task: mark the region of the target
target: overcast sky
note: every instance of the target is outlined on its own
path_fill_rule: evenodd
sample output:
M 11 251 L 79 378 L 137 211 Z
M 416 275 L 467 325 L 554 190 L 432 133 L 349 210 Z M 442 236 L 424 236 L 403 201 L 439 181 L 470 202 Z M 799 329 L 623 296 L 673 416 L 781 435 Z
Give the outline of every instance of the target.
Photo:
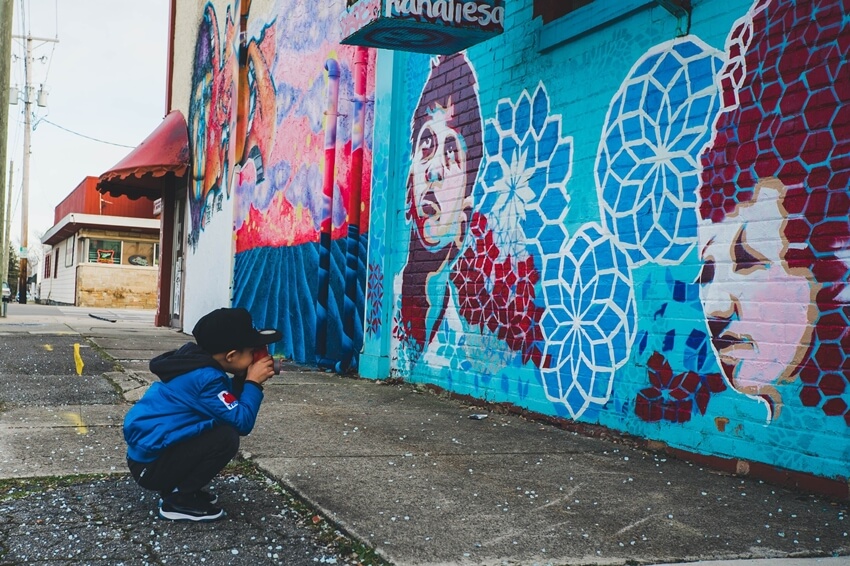
M 14 0 L 14 35 L 58 39 L 58 44 L 34 40 L 32 82 L 36 96 L 42 84 L 49 93 L 47 107 L 30 106 L 34 111 L 29 178 L 29 246 L 40 246 L 39 237 L 53 226 L 54 208 L 87 176 L 99 176 L 123 158 L 158 125 L 166 113 L 165 80 L 167 66 L 168 0 Z M 21 231 L 24 123 L 23 103 L 9 107 L 8 159 L 14 163 L 11 241 L 18 247 L 22 239 Z M 11 83 L 23 93 L 25 42 L 14 38 Z

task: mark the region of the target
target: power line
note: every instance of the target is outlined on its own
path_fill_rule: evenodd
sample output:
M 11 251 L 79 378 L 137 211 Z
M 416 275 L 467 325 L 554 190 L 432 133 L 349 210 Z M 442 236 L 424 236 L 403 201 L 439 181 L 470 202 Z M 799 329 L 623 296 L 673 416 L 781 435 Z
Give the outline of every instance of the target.
M 121 144 L 100 139 L 85 135 L 62 126 L 57 124 L 50 121 L 45 118 L 41 118 L 38 122 L 44 122 L 49 124 L 60 129 L 70 133 L 96 142 L 120 147 L 129 148 L 133 148 L 137 146 Z

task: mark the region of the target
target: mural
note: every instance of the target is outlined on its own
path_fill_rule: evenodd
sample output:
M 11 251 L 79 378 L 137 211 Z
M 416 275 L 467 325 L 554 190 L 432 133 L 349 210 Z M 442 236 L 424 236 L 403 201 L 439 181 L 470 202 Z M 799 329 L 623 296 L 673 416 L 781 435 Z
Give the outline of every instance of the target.
M 409 55 L 396 79 L 408 87 L 401 96 L 408 115 L 410 151 L 396 165 L 405 183 L 404 209 L 384 211 L 385 201 L 376 201 L 376 214 L 403 214 L 405 222 L 374 252 L 402 258 L 392 282 L 392 374 L 476 397 L 606 426 L 704 454 L 747 459 L 830 477 L 843 475 L 850 456 L 850 380 L 848 376 L 850 203 L 850 69 L 845 62 L 850 44 L 844 5 L 840 0 L 741 0 L 733 7 L 695 7 L 690 35 L 653 42 L 654 30 L 617 42 L 641 25 L 637 20 L 545 54 L 518 53 L 525 75 L 493 69 L 488 53 L 500 46 L 430 59 Z M 571 91 L 553 69 L 561 51 L 573 62 L 604 52 L 618 52 L 600 77 L 587 65 L 572 65 L 570 72 L 597 82 L 587 95 Z M 380 259 L 370 265 L 369 337 L 381 335 L 381 295 L 389 290 Z M 539 3 L 525 0 L 519 17 L 542 15 Z M 519 47 L 518 29 L 506 29 L 503 41 Z M 585 149 L 592 134 L 595 153 L 590 160 Z
M 235 75 L 237 44 L 233 17 L 230 8 L 226 13 L 223 32 L 219 32 L 219 24 L 213 5 L 208 3 L 205 7 L 197 35 L 192 78 L 192 97 L 189 109 L 189 132 L 192 143 L 192 163 L 191 188 L 189 196 L 190 212 L 189 243 L 191 249 L 195 250 L 200 232 L 209 222 L 214 213 L 221 212 L 225 195 L 229 198 L 233 170 L 230 147 L 231 137 L 235 135 L 237 114 L 234 107 L 237 97 Z
M 770 417 L 777 417 L 794 390 L 784 386 L 799 379 L 805 384 L 799 394 L 804 405 L 850 425 L 850 391 L 846 358 L 850 350 L 848 268 L 850 234 L 848 182 L 850 178 L 850 63 L 850 28 L 842 1 L 797 2 L 760 0 L 734 29 L 728 42 L 729 59 L 719 78 L 725 103 L 714 127 L 714 140 L 703 156 L 700 214 L 701 297 L 713 345 L 726 379 L 735 390 L 766 402 Z
M 199 22 L 189 117 L 194 156 L 190 209 L 193 251 L 218 211 L 233 209 L 233 305 L 249 308 L 259 325 L 280 327 L 286 336 L 275 353 L 342 371 L 354 369 L 364 339 L 374 359 L 389 360 L 390 374 L 474 397 L 604 426 L 702 454 L 745 459 L 828 477 L 844 477 L 850 456 L 850 380 L 848 376 L 850 245 L 850 32 L 842 0 L 739 0 L 695 6 L 688 34 L 664 11 L 641 10 L 540 54 L 522 25 L 466 52 L 436 57 L 394 53 L 391 79 L 375 94 L 375 54 L 337 44 L 342 0 L 310 6 L 293 0 L 268 0 L 262 13 L 250 2 L 235 2 L 219 15 L 209 2 Z M 557 18 L 535 0 L 514 3 L 511 21 Z M 372 193 L 373 123 L 379 123 L 373 164 L 380 173 Z M 572 6 L 591 16 L 603 4 L 579 1 Z M 394 109 L 373 122 L 373 99 Z
M 634 64 L 611 101 L 600 141 L 595 170 L 601 213 L 605 227 L 615 235 L 618 247 L 628 254 L 632 269 L 655 265 L 676 266 L 693 253 L 697 243 L 697 191 L 699 184 L 699 155 L 711 136 L 711 127 L 720 105 L 715 77 L 722 67 L 723 55 L 696 37 L 665 42 L 652 48 Z M 675 279 L 670 271 L 666 282 L 674 279 L 671 301 L 652 307 L 652 324 L 643 316 L 639 332 L 637 359 L 646 367 L 649 384 L 636 393 L 633 412 L 641 419 L 650 422 L 688 422 L 695 413 L 706 414 L 711 395 L 727 389 L 708 354 L 708 334 L 703 330 L 701 310 L 693 307 L 683 319 L 694 323 L 669 325 L 669 319 L 676 319 L 670 303 L 698 303 L 696 293 L 687 291 L 694 284 Z M 642 306 L 649 306 L 655 286 L 650 283 L 642 289 L 638 299 Z M 684 343 L 676 339 L 686 335 Z
M 407 263 L 395 281 L 401 297 L 394 328 L 399 372 L 413 376 L 418 362 L 445 369 L 443 374 L 451 388 L 491 398 L 528 398 L 532 388 L 543 391 L 559 411 L 577 417 L 592 404 L 603 404 L 609 395 L 614 371 L 626 361 L 633 338 L 635 314 L 626 257 L 597 223 L 584 224 L 571 239 L 564 225 L 571 201 L 567 188 L 572 166 L 572 139 L 563 136 L 561 118 L 550 114 L 549 96 L 541 83 L 531 95 L 524 91 L 515 103 L 508 99 L 498 102 L 495 117 L 486 120 L 482 131 L 475 73 L 465 55 L 436 58 L 413 115 L 411 129 L 412 154 L 407 181 L 407 213 L 410 233 Z M 532 368 L 536 377 L 512 379 L 507 371 L 525 366 Z
M 371 102 L 374 53 L 365 53 L 362 63 L 363 79 L 359 97 L 355 96 L 354 48 L 338 45 L 338 16 L 345 9 L 341 0 L 310 7 L 292 0 L 263 3 L 264 12 L 257 12 L 259 4 L 246 0 L 228 6 L 220 32 L 214 5 L 207 4 L 198 32 L 190 120 L 196 168 L 193 180 L 191 244 L 202 238 L 205 222 L 227 199 L 234 212 L 235 258 L 231 304 L 249 309 L 258 325 L 281 328 L 285 338 L 273 353 L 311 364 L 325 351 L 347 352 L 346 366 L 356 366 L 356 355 L 362 343 L 366 248 L 371 174 Z M 328 109 L 328 84 L 335 85 L 338 100 Z M 326 256 L 319 278 L 320 248 Z M 239 14 L 238 31 L 232 14 Z

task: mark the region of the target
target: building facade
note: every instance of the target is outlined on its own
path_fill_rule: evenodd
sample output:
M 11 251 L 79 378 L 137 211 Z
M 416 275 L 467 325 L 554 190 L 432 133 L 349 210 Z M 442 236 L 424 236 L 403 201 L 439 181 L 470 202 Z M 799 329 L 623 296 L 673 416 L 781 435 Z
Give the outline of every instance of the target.
M 737 470 L 809 475 L 845 489 L 850 451 L 850 403 L 848 253 L 850 238 L 850 85 L 848 7 L 840 0 L 707 0 L 699 3 L 644 0 L 562 2 L 519 0 L 504 3 L 502 34 L 459 53 L 429 55 L 407 50 L 367 50 L 342 44 L 338 23 L 352 2 L 301 3 L 291 0 L 180 3 L 175 13 L 172 106 L 186 112 L 195 167 L 191 179 L 185 305 L 187 326 L 211 308 L 228 305 L 248 307 L 260 324 L 282 328 L 286 337 L 276 352 L 306 364 L 326 363 L 373 379 L 397 378 L 579 424 L 602 426 Z M 449 9 L 448 2 L 411 2 L 423 20 Z
M 42 238 L 42 243 L 50 247 L 45 252 L 36 287 L 36 300 L 42 303 L 94 307 L 155 309 L 157 302 L 157 269 L 160 252 L 159 247 L 160 222 L 154 215 L 153 203 L 148 199 L 131 200 L 125 197 L 104 198 L 97 190 L 97 177 L 88 177 L 55 208 L 54 225 Z

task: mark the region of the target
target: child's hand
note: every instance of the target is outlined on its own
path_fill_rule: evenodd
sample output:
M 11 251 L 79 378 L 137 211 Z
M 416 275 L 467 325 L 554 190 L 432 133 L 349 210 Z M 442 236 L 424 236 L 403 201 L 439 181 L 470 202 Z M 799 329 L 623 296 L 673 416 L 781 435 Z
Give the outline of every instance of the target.
M 246 381 L 251 381 L 258 384 L 262 384 L 274 375 L 274 361 L 271 356 L 267 356 L 251 364 L 248 368 Z

